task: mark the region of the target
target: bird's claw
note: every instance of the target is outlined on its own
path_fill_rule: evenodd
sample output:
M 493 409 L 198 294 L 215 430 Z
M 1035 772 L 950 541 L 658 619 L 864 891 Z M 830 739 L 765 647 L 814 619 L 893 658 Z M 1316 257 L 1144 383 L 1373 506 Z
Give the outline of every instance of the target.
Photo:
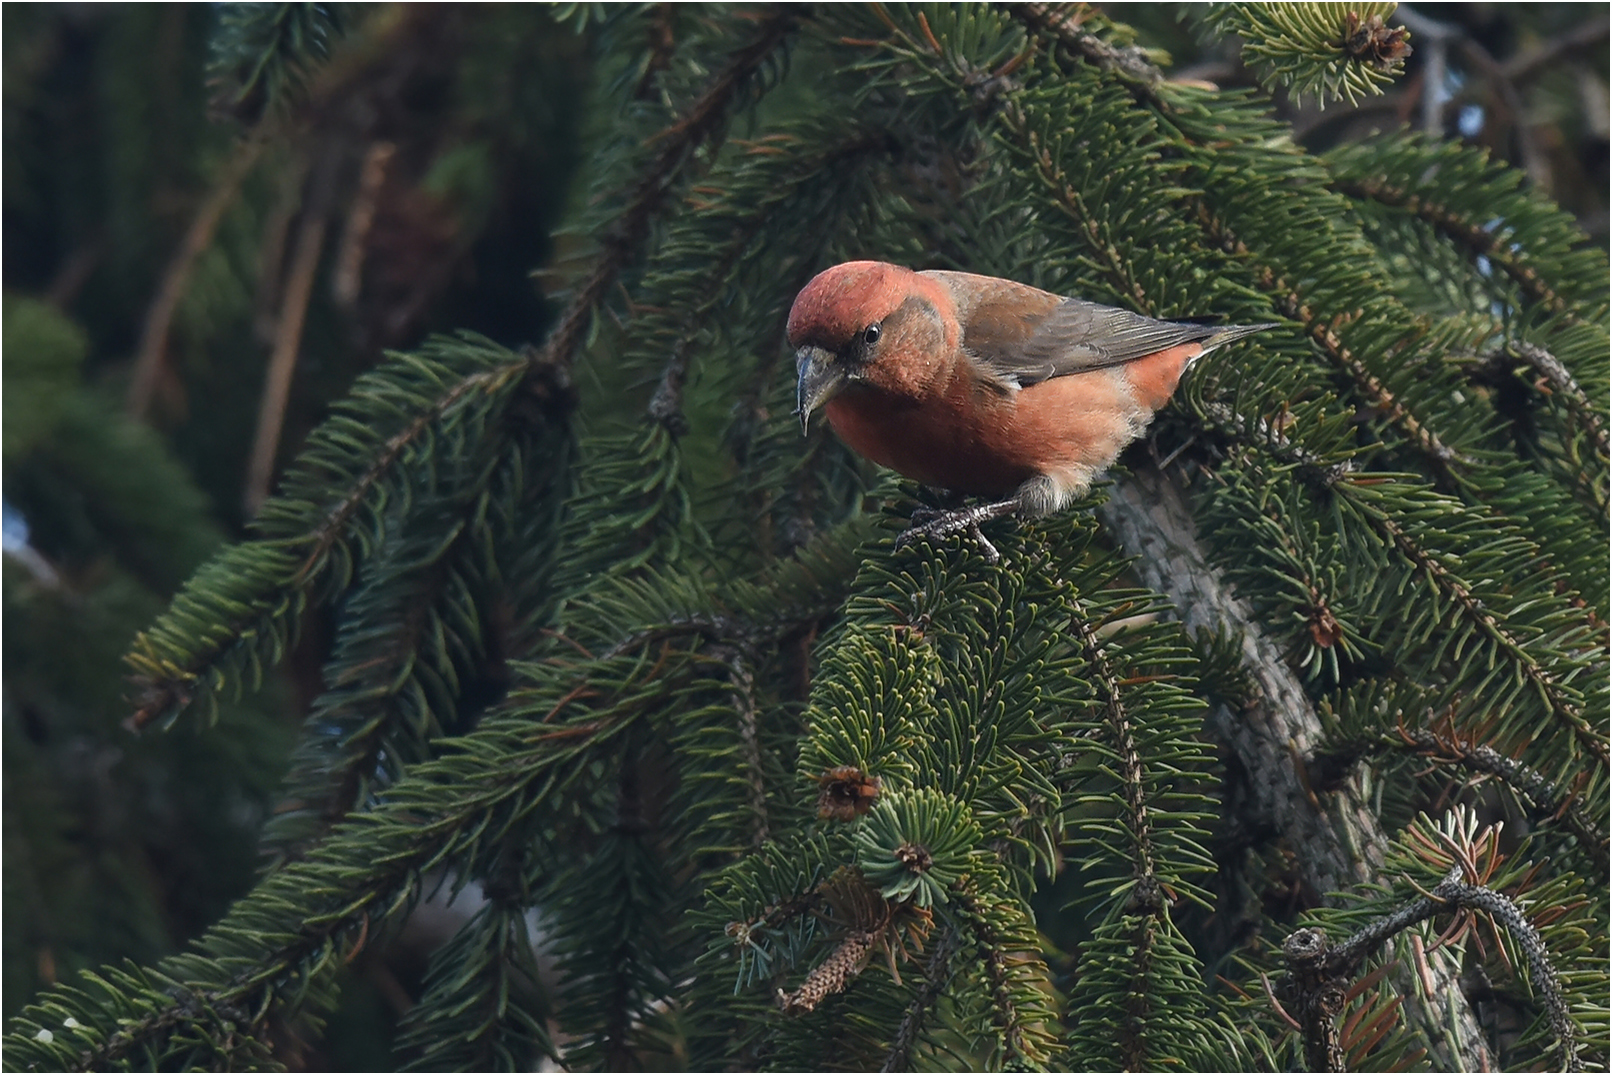
M 895 546 L 898 550 L 921 538 L 927 538 L 936 543 L 955 533 L 966 532 L 976 543 L 986 562 L 999 563 L 1002 555 L 980 530 L 980 523 L 1011 513 L 1018 505 L 1013 501 L 999 503 L 947 511 L 923 507 L 914 512 L 910 526 L 896 538 Z

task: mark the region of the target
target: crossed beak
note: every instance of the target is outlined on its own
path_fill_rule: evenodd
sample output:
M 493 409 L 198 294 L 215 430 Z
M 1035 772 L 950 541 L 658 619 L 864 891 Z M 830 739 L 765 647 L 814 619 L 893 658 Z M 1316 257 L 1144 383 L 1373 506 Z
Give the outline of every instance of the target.
M 843 389 L 847 382 L 847 375 L 830 352 L 817 347 L 807 346 L 797 350 L 797 413 L 800 418 L 803 437 L 807 432 L 811 414 Z

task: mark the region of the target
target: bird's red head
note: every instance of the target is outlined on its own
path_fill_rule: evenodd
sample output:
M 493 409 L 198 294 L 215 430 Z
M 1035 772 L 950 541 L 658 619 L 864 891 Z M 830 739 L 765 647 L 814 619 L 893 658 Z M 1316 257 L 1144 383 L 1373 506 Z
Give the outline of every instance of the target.
M 851 261 L 834 266 L 816 275 L 797 295 L 790 312 L 787 325 L 788 340 L 793 347 L 814 346 L 837 352 L 870 326 L 881 322 L 901 306 L 911 293 L 918 274 L 902 267 L 875 261 Z
M 804 428 L 810 413 L 847 389 L 899 397 L 915 398 L 938 376 L 958 347 L 960 334 L 952 296 L 932 278 L 892 264 L 857 260 L 835 266 L 815 276 L 797 296 L 787 322 L 788 343 L 796 349 L 799 411 Z

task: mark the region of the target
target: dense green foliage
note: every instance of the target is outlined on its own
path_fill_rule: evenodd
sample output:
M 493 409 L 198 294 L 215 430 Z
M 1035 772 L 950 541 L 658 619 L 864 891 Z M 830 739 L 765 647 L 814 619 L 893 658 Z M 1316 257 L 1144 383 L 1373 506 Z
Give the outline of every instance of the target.
M 3 1060 L 12 1069 L 295 1067 L 354 1021 L 353 980 L 447 902 L 459 913 L 403 996 L 396 1061 L 420 1070 L 525 1070 L 547 1056 L 570 1068 L 1286 1070 L 1296 1065 L 1588 1067 L 1607 1063 L 1607 598 L 1608 261 L 1561 212 L 1477 150 L 1398 134 L 1316 155 L 1298 146 L 1262 91 L 1174 81 L 1100 14 L 1034 5 L 497 9 L 486 16 L 290 4 L 233 5 L 210 33 L 215 102 L 253 126 L 217 152 L 220 200 L 174 312 L 173 354 L 153 349 L 150 402 L 192 450 L 209 417 L 183 411 L 184 385 L 221 385 L 207 350 L 257 317 L 302 378 L 352 380 L 329 410 L 279 397 L 294 456 L 244 539 L 214 552 L 218 528 L 142 531 L 181 590 L 159 615 L 160 574 L 128 600 L 150 622 L 129 648 L 141 750 L 196 751 L 247 807 L 210 820 L 261 833 L 262 875 L 180 954 L 151 941 L 122 966 L 62 979 L 13 1018 Z M 902 517 L 929 494 L 859 461 L 820 427 L 801 440 L 781 327 L 793 294 L 820 268 L 857 256 L 990 273 L 1154 315 L 1282 324 L 1202 361 L 1108 488 L 1055 519 L 993 524 L 993 564 L 965 540 L 893 548 Z M 100 511 L 173 520 L 203 514 L 199 492 L 141 425 L 80 385 L 91 341 L 53 308 L 22 299 L 6 304 L 6 378 L 41 401 L 5 429 L 7 468 L 43 454 L 79 488 L 92 480 L 86 445 L 126 460 Z M 1351 37 L 1347 5 L 1222 5 L 1194 24 L 1208 42 L 1233 33 L 1258 77 L 1341 107 L 1390 83 L 1401 58 Z M 564 174 L 549 148 L 580 112 L 586 164 L 553 248 L 511 242 L 489 193 Z M 539 261 L 556 316 L 492 309 L 510 277 L 478 291 L 442 266 L 486 246 Z M 51 869 L 49 832 L 11 832 L 54 792 L 20 784 L 10 758 L 26 717 L 7 687 L 7 883 Z M 1188 516 L 1165 561 L 1136 562 L 1118 512 L 1144 480 Z M 1292 937 L 1326 928 L 1335 1005 L 1317 1017 Z M 306 720 L 293 750 L 268 680 L 301 661 Z M 52 598 L 7 565 L 7 604 Z M 569 78 L 585 45 L 593 63 L 587 102 Z M 30 518 L 62 517 L 36 475 Z M 268 263 L 283 283 L 254 298 L 250 274 Z

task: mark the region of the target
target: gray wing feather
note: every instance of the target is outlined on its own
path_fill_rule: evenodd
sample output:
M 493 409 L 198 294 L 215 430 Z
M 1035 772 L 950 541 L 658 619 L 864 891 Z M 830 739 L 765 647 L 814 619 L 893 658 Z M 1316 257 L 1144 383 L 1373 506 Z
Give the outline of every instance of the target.
M 1028 337 L 1014 341 L 965 339 L 963 345 L 1000 377 L 1025 386 L 1059 376 L 1120 365 L 1187 342 L 1207 340 L 1225 331 L 1223 327 L 1161 321 L 1124 310 L 1068 297 L 1049 311 Z

